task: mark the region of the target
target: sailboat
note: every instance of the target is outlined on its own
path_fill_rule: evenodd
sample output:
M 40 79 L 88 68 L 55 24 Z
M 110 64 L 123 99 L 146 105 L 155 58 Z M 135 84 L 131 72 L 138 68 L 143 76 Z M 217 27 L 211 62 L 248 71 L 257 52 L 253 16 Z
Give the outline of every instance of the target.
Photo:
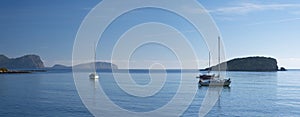
M 210 51 L 209 53 L 209 63 L 208 61 L 209 65 L 208 68 L 207 72 L 208 70 L 207 74 L 198 74 L 200 75 L 195 77 L 203 80 L 211 79 L 217 77 L 219 77 L 214 74 L 210 74 L 211 69 L 210 68 L 210 60 L 211 56 L 210 55 Z
M 221 65 L 220 62 L 220 37 L 218 37 L 218 69 L 219 73 L 218 73 L 217 77 L 214 75 L 212 75 L 208 78 L 204 79 L 200 77 L 199 80 L 199 86 L 229 86 L 231 83 L 230 77 L 229 79 L 224 79 L 219 77 L 220 75 L 221 66 L 219 65 Z
M 94 59 L 95 63 L 94 61 L 95 68 L 93 73 L 90 73 L 89 78 L 92 79 L 98 79 L 99 77 L 99 76 L 96 71 L 97 70 L 96 63 L 96 47 L 94 47 Z
M 95 72 L 94 72 L 89 75 L 90 79 L 98 79 L 99 77 L 99 75 Z

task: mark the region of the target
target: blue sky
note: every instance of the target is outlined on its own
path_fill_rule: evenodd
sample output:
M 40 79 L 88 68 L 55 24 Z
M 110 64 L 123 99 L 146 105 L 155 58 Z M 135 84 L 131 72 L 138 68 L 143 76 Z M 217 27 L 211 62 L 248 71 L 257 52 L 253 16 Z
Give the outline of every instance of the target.
M 300 68 L 300 55 L 298 51 L 300 48 L 300 2 L 293 0 L 269 0 L 265 1 L 253 0 L 233 0 L 229 1 L 213 0 L 198 0 L 211 14 L 221 32 L 223 41 L 225 45 L 227 59 L 250 56 L 267 56 L 274 57 L 279 61 L 279 66 L 283 66 L 289 68 Z M 60 64 L 71 65 L 72 53 L 73 45 L 77 31 L 83 19 L 94 6 L 100 2 L 100 0 L 28 0 L 24 1 L 16 0 L 1 0 L 0 5 L 0 53 L 15 58 L 27 54 L 37 54 L 41 56 L 47 66 L 51 66 L 55 64 Z M 133 56 L 133 60 L 145 60 L 154 61 L 174 59 L 174 55 L 170 54 L 169 50 L 156 45 L 149 45 L 136 51 Z M 105 61 L 109 58 L 110 53 L 109 49 L 113 46 L 115 41 L 109 39 L 112 32 L 107 34 L 108 38 L 101 40 L 97 49 L 97 59 Z M 201 60 L 206 61 L 207 55 L 203 40 L 199 39 L 197 35 L 190 34 L 191 43 L 195 46 L 195 50 L 199 51 L 198 55 Z M 179 19 L 173 18 L 169 15 L 170 24 L 175 24 Z M 114 30 L 121 30 L 124 23 L 120 22 L 118 26 L 113 27 Z M 159 16 L 159 12 L 150 10 L 148 13 L 150 19 L 151 14 Z M 138 20 L 128 20 L 128 18 L 126 23 L 133 24 Z M 200 64 L 204 67 L 207 65 L 207 61 Z M 183 26 L 187 31 L 191 27 Z M 139 68 L 150 66 L 145 63 L 146 66 L 138 66 Z M 170 55 L 163 56 L 166 51 Z M 160 56 L 160 58 L 153 58 L 153 56 Z M 158 18 L 154 19 L 155 20 L 163 21 Z M 165 64 L 172 64 L 170 61 Z

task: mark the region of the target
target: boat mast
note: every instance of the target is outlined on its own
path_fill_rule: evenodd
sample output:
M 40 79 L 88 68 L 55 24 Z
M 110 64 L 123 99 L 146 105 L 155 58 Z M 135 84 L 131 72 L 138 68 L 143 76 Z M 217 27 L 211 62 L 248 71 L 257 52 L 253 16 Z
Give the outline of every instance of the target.
M 211 58 L 210 50 L 209 53 L 209 66 L 208 69 L 209 67 L 208 72 L 209 74 L 211 70 L 210 62 Z
M 96 42 L 94 45 L 94 65 L 95 69 L 94 73 L 96 73 L 97 69 L 96 64 Z
M 220 76 L 220 69 L 221 71 L 220 62 L 220 36 L 218 36 L 218 71 Z

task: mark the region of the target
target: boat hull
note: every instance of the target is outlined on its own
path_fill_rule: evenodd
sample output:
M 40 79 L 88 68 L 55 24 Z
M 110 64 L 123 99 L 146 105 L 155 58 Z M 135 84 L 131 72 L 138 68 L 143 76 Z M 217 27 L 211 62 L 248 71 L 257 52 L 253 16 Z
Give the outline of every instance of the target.
M 201 78 L 199 79 L 205 80 L 215 78 L 215 75 L 200 75 L 195 78 Z
M 99 75 L 95 73 L 93 73 L 89 75 L 89 78 L 92 79 L 98 79 L 99 77 Z
M 199 86 L 230 86 L 231 82 L 230 80 L 221 80 L 223 81 L 215 80 L 208 80 L 206 81 L 199 81 Z

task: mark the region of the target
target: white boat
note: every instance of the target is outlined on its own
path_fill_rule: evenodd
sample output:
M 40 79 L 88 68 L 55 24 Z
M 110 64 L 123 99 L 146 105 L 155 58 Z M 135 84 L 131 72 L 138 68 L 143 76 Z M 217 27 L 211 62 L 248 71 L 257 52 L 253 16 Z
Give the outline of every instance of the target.
M 202 80 L 200 78 L 199 82 L 199 86 L 229 86 L 231 83 L 230 77 L 229 79 L 216 79 Z
M 96 71 L 97 69 L 96 64 L 95 66 L 96 62 L 96 45 L 94 48 L 94 59 L 95 63 L 94 61 L 95 69 L 94 68 L 95 71 L 89 75 L 89 78 L 92 79 L 98 79 L 99 77 L 99 76 Z
M 220 69 L 221 71 L 220 64 L 221 66 L 220 61 L 220 37 L 218 37 L 218 70 L 219 72 L 217 76 L 219 77 L 214 76 L 216 75 L 211 75 L 210 77 L 210 75 L 205 79 L 206 78 L 201 78 L 199 75 L 199 86 L 229 86 L 231 83 L 230 77 L 229 79 L 224 79 L 220 77 Z
M 215 78 L 220 77 L 214 74 L 210 74 L 211 68 L 210 64 L 210 60 L 211 56 L 210 55 L 210 51 L 209 53 L 209 62 L 208 60 L 209 65 L 207 71 L 207 73 L 205 74 L 200 74 L 197 76 L 195 77 L 198 78 L 201 80 L 206 80 Z
M 99 76 L 95 71 L 93 74 L 92 72 L 89 76 L 90 79 L 98 79 L 99 77 Z

